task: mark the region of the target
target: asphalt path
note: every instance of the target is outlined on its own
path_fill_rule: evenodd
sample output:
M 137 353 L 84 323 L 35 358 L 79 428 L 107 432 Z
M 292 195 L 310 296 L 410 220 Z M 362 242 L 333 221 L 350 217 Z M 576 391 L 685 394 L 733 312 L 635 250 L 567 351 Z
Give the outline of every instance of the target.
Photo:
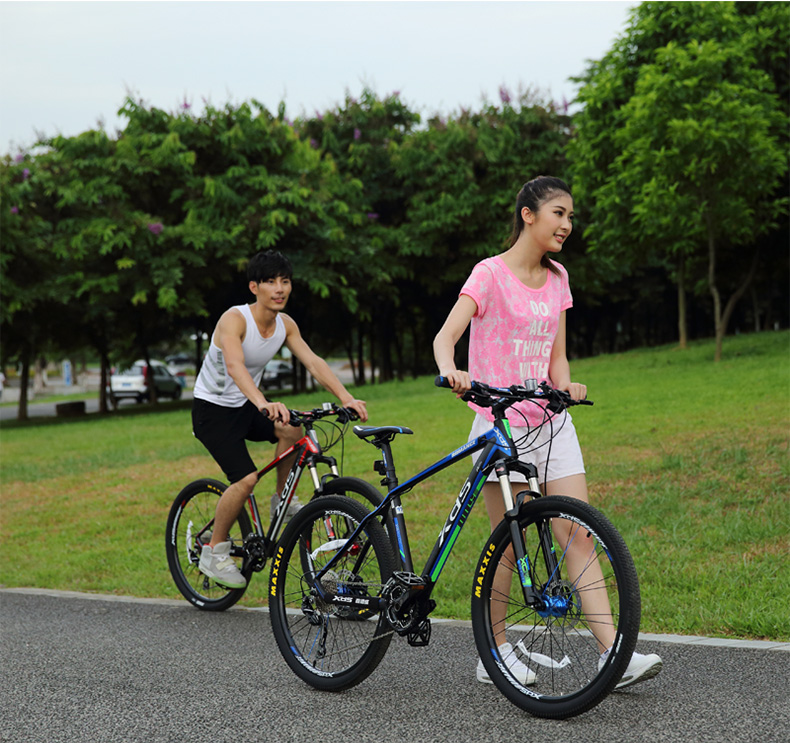
M 276 650 L 267 611 L 235 608 L 224 613 L 203 613 L 181 601 L 129 599 L 62 592 L 10 589 L 0 590 L 0 741 L 7 743 L 155 743 L 191 741 L 350 741 L 386 743 L 425 742 L 572 741 L 576 743 L 619 743 L 697 741 L 704 743 L 786 743 L 790 738 L 790 644 L 733 642 L 644 635 L 638 649 L 661 654 L 665 670 L 655 679 L 614 694 L 585 715 L 563 721 L 537 720 L 510 703 L 492 686 L 475 681 L 476 652 L 469 622 L 435 622 L 430 647 L 413 649 L 398 637 L 377 670 L 361 685 L 340 694 L 315 691 L 291 673 Z
M 28 407 L 28 418 L 44 418 L 57 416 L 56 402 L 29 402 Z M 16 420 L 18 413 L 18 405 L 10 405 L 0 406 L 0 421 Z M 99 409 L 98 393 L 85 397 L 86 414 L 97 413 Z M 139 404 L 132 400 L 126 400 L 119 402 L 120 409 L 137 408 L 143 413 L 150 404 L 146 403 Z M 182 399 L 191 399 L 193 391 L 185 389 L 182 393 Z

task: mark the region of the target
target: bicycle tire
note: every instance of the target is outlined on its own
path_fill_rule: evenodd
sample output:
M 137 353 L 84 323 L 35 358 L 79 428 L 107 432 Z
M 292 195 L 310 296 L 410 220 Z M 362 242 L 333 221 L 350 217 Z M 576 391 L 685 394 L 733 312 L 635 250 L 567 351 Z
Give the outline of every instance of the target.
M 166 551 L 169 568 L 174 581 L 181 594 L 194 606 L 204 611 L 222 611 L 232 606 L 244 595 L 246 588 L 232 589 L 219 585 L 199 571 L 200 545 L 198 541 L 201 532 L 213 522 L 217 501 L 228 485 L 212 479 L 200 479 L 185 486 L 172 504 L 167 522 L 166 537 Z M 242 509 L 229 535 L 233 549 L 241 549 L 245 536 L 252 533 L 251 523 L 246 510 Z M 249 582 L 252 571 L 242 567 L 242 572 Z
M 491 680 L 510 701 L 536 717 L 562 719 L 581 714 L 601 702 L 614 688 L 627 667 L 636 643 L 640 624 L 641 606 L 638 578 L 632 559 L 621 536 L 602 513 L 585 502 L 563 496 L 546 496 L 524 504 L 519 512 L 519 527 L 524 538 L 531 582 L 544 600 L 541 607 L 527 606 L 513 559 L 509 525 L 504 520 L 493 531 L 478 561 L 473 587 L 471 616 L 477 649 Z M 606 616 L 585 614 L 583 599 L 602 587 L 609 598 L 615 641 L 606 663 L 600 663 L 601 649 L 593 631 L 605 634 Z M 536 674 L 534 682 L 525 687 L 510 671 L 497 646 L 497 636 L 501 642 L 502 631 L 520 659 Z M 540 547 L 539 526 L 549 524 L 550 541 L 555 549 L 555 568 L 550 576 L 545 553 L 548 547 Z M 584 567 L 575 581 L 568 575 L 568 561 L 571 550 Z M 498 569 L 511 574 L 507 596 L 507 577 L 497 592 L 493 583 Z M 563 549 L 556 535 L 568 528 L 570 549 Z M 594 575 L 594 555 L 602 573 Z
M 384 497 L 375 487 L 366 481 L 355 477 L 340 477 L 326 481 L 322 492 L 318 497 L 325 495 L 342 495 L 358 501 L 365 507 L 373 511 L 382 503 Z M 397 570 L 402 564 L 402 560 L 399 554 L 392 513 L 388 511 L 386 515 L 380 522 L 389 536 L 396 562 Z
M 377 608 L 362 611 L 321 603 L 310 585 L 310 575 L 333 557 L 337 548 L 328 546 L 333 540 L 344 540 L 369 511 L 358 502 L 344 496 L 326 495 L 311 501 L 292 518 L 276 547 L 271 566 L 269 593 L 270 618 L 277 645 L 286 662 L 299 678 L 319 690 L 340 691 L 357 685 L 372 673 L 385 655 L 392 637 L 387 621 Z M 393 573 L 395 562 L 388 537 L 377 520 L 370 520 L 364 527 L 357 544 L 342 557 L 332 574 L 325 577 L 324 585 L 336 593 L 366 597 L 377 597 Z M 315 566 L 306 574 L 302 564 L 305 550 L 310 553 Z M 327 524 L 331 524 L 331 533 L 327 534 Z

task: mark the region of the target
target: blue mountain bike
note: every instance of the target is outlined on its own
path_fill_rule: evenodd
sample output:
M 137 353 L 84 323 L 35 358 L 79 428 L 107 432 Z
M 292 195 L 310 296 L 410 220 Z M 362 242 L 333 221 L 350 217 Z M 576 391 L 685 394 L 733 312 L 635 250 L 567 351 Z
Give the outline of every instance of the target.
M 595 706 L 617 685 L 629 662 L 636 643 L 640 621 L 640 595 L 635 567 L 623 540 L 607 518 L 589 504 L 570 497 L 542 495 L 535 465 L 521 462 L 505 413 L 516 402 L 528 400 L 545 407 L 544 426 L 561 426 L 565 408 L 576 404 L 566 393 L 529 381 L 523 386 L 496 388 L 476 382 L 464 398 L 493 411 L 495 422 L 490 430 L 399 485 L 391 447 L 394 437 L 413 432 L 401 426 L 355 426 L 354 433 L 380 450 L 382 457 L 375 466 L 388 493 L 373 512 L 345 497 L 325 496 L 306 505 L 289 524 L 276 547 L 270 574 L 270 615 L 277 644 L 286 662 L 301 679 L 318 689 L 337 691 L 359 684 L 378 666 L 394 636 L 404 636 L 413 647 L 428 644 L 431 632 L 432 591 L 490 473 L 499 479 L 506 515 L 484 544 L 471 584 L 471 616 L 476 645 L 489 678 L 510 701 L 534 715 L 551 718 L 573 717 Z M 478 457 L 450 510 L 422 571 L 414 571 L 401 496 L 448 466 L 478 452 Z M 514 495 L 508 475 L 516 470 L 526 476 L 527 488 Z M 448 386 L 439 376 L 437 386 Z

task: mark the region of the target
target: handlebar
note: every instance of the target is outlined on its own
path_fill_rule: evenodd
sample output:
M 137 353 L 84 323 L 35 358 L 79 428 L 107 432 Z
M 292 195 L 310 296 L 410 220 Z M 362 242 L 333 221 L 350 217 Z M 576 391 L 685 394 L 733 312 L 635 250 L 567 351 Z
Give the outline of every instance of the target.
M 352 409 L 339 406 L 334 403 L 323 403 L 321 407 L 306 411 L 289 410 L 290 419 L 289 424 L 295 427 L 312 423 L 326 417 L 332 416 L 336 416 L 339 423 L 343 424 L 360 419 L 358 414 Z M 269 417 L 266 410 L 260 411 L 265 417 Z
M 461 395 L 461 399 L 467 402 L 472 402 L 481 407 L 491 407 L 502 403 L 504 408 L 509 407 L 517 402 L 529 400 L 542 400 L 547 401 L 547 408 L 552 412 L 558 413 L 566 408 L 578 405 L 593 405 L 592 401 L 586 399 L 575 401 L 566 391 L 553 388 L 546 382 L 538 382 L 534 379 L 527 379 L 524 385 L 512 385 L 506 388 L 494 387 L 478 381 L 472 381 L 470 390 Z M 439 375 L 434 380 L 435 386 L 443 388 L 452 388 L 446 377 Z

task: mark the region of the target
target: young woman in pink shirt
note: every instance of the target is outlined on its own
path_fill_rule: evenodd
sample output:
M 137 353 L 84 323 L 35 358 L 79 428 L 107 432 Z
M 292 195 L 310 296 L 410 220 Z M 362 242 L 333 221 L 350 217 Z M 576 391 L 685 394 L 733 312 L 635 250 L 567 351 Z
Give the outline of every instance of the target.
M 440 374 L 447 378 L 458 395 L 470 389 L 472 378 L 497 387 L 523 383 L 528 378 L 549 382 L 553 387 L 566 391 L 576 400 L 586 398 L 587 386 L 572 381 L 566 351 L 566 311 L 573 305 L 566 269 L 549 257 L 560 252 L 572 230 L 573 200 L 569 187 L 560 179 L 541 175 L 525 184 L 518 194 L 509 250 L 477 263 L 434 342 L 434 355 Z M 538 467 L 546 495 L 560 494 L 589 501 L 583 459 L 576 432 L 568 412 L 557 415 L 552 426 L 542 426 L 539 435 L 529 434 L 529 457 Z M 618 688 L 655 677 L 663 667 L 660 656 L 635 653 Z M 516 440 L 522 439 L 531 427 L 540 426 L 545 413 L 527 401 L 513 406 L 507 414 Z M 482 490 L 492 528 L 504 518 L 504 507 L 498 482 L 493 472 Z M 534 683 L 535 673 L 517 657 L 502 632 L 500 650 L 512 672 L 525 684 Z M 611 616 L 607 597 L 604 591 L 587 593 L 582 602 L 587 616 Z M 454 353 L 457 342 L 471 323 L 468 372 L 456 368 Z M 477 412 L 470 435 L 470 441 L 493 426 L 491 411 L 469 404 Z M 615 637 L 613 624 L 604 624 L 596 636 L 602 654 L 607 653 Z M 481 661 L 476 674 L 479 681 L 491 683 Z M 510 576 L 501 574 L 501 590 L 508 594 Z M 525 482 L 522 474 L 511 473 L 512 482 Z

